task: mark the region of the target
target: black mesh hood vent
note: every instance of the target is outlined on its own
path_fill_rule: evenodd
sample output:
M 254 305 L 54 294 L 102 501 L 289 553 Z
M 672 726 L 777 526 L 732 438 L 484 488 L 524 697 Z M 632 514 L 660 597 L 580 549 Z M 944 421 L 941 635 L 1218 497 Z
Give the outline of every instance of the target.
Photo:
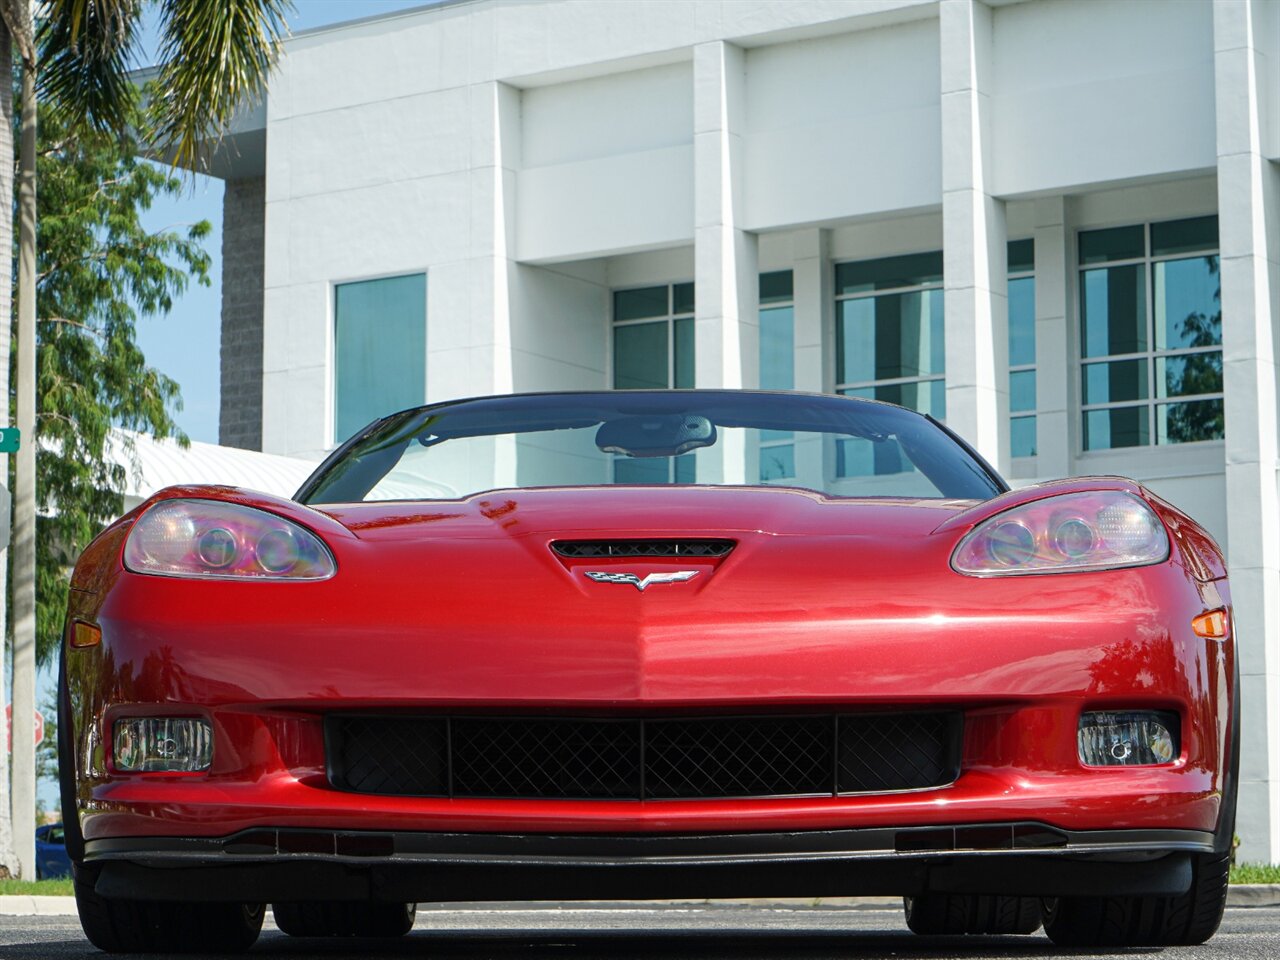
M 570 540 L 556 541 L 551 544 L 552 549 L 562 557 L 573 559 L 620 558 L 723 558 L 734 548 L 736 542 L 726 539 L 621 539 L 617 540 Z

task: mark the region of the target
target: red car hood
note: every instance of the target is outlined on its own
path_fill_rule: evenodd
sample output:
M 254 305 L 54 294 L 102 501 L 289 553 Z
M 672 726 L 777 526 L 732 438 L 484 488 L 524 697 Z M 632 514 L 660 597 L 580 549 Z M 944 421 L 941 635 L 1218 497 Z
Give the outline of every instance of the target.
M 1128 482 L 1093 480 L 1006 494 L 992 501 L 834 500 L 800 490 L 748 488 L 511 489 L 451 503 L 379 503 L 312 508 L 231 489 L 175 488 L 159 496 L 214 496 L 287 514 L 318 531 L 332 547 L 339 570 L 330 581 L 300 584 L 186 580 L 125 574 L 98 614 L 107 632 L 141 656 L 161 637 L 180 637 L 189 674 L 229 681 L 226 697 L 303 704 L 320 692 L 352 703 L 570 704 L 888 701 L 981 697 L 1053 690 L 1078 695 L 1099 682 L 1089 669 L 1099 637 L 1168 635 L 1159 582 L 1172 578 L 1185 584 L 1186 572 L 1175 565 L 1047 577 L 971 578 L 950 569 L 950 553 L 972 524 L 1013 504 L 1053 492 L 1102 486 L 1135 490 Z M 550 547 L 558 539 L 729 538 L 737 544 L 725 558 L 564 558 Z M 638 584 L 588 578 L 587 573 L 631 574 L 638 580 L 664 571 L 694 574 L 677 582 Z

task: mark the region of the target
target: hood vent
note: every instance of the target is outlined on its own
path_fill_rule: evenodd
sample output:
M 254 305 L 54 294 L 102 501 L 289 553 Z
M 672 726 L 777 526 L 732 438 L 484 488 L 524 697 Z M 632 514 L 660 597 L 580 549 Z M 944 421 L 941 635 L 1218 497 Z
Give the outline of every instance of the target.
M 555 541 L 550 546 L 560 556 L 572 559 L 622 558 L 723 558 L 735 547 L 735 541 L 724 539 L 620 539 L 616 540 L 573 540 Z

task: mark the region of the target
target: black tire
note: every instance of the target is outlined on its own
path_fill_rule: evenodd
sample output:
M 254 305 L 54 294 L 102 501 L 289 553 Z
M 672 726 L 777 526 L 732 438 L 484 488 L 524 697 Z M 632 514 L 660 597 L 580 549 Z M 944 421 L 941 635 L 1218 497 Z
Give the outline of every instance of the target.
M 76 904 L 84 933 L 94 946 L 108 953 L 232 953 L 247 951 L 258 939 L 264 916 L 263 904 L 229 903 L 188 903 L 102 898 L 94 889 L 97 871 L 80 864 L 73 864 L 73 873 Z
M 1227 896 L 1229 865 L 1229 854 L 1214 853 L 1193 856 L 1193 882 L 1187 893 L 1175 896 L 1119 897 L 1064 897 L 1045 901 L 1044 924 L 1046 933 L 1057 945 L 1075 947 L 1183 946 L 1203 944 L 1217 931 L 1222 918 Z
M 1030 935 L 1041 927 L 1041 904 L 1037 898 L 997 895 L 934 894 L 903 898 L 907 926 L 918 935 Z
M 416 903 L 406 903 L 358 901 L 314 901 L 310 902 L 276 903 L 272 905 L 274 919 L 278 928 L 287 935 L 295 937 L 352 937 L 391 938 L 404 936 L 412 929 L 416 914 Z

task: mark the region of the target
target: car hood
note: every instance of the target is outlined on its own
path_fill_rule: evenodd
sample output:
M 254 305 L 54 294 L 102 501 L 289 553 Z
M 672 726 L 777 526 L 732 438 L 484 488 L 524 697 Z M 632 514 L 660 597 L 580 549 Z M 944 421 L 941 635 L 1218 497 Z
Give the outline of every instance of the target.
M 976 501 L 927 499 L 833 499 L 802 489 L 745 487 L 622 487 L 503 490 L 453 502 L 386 502 L 323 506 L 319 508 L 365 542 L 436 539 L 585 538 L 688 537 L 745 534 L 801 536 L 911 537 L 927 535 L 944 521 L 974 506 Z

